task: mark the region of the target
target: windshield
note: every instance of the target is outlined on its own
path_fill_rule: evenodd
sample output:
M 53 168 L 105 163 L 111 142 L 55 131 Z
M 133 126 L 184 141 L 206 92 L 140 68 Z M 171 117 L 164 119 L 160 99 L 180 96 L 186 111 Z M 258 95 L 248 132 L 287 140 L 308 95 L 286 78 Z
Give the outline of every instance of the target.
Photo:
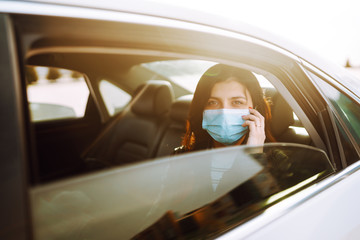
M 257 147 L 239 146 L 181 154 L 97 173 L 87 176 L 38 187 L 32 190 L 31 197 L 34 211 L 33 218 L 36 239 L 77 239 L 81 238 L 94 239 L 151 239 L 154 233 L 162 235 L 171 234 L 172 239 L 193 239 L 213 237 L 259 214 L 276 203 L 332 173 L 333 169 L 325 153 L 321 150 L 302 145 L 292 144 L 267 144 Z

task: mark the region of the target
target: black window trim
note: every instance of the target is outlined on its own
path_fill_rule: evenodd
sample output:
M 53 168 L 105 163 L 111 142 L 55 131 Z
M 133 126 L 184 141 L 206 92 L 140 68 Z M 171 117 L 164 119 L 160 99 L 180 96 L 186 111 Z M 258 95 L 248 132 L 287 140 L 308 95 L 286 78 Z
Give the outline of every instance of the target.
M 28 189 L 29 183 L 27 168 L 28 147 L 26 143 L 28 127 L 25 120 L 27 115 L 24 106 L 25 102 L 24 98 L 25 90 L 21 83 L 21 62 L 18 57 L 18 51 L 19 51 L 14 29 L 9 15 L 0 13 L 0 51 L 2 54 L 0 56 L 0 72 L 1 76 L 0 87 L 7 94 L 0 94 L 0 113 L 1 111 L 0 127 L 2 136 L 0 140 L 1 147 L 0 152 L 2 159 L 0 162 L 0 173 L 3 179 L 0 183 L 2 192 L 0 211 L 1 213 L 0 238 L 11 239 L 32 239 L 30 204 Z
M 335 122 L 335 118 L 337 120 L 342 128 L 349 139 L 357 154 L 360 156 L 360 148 L 356 141 L 353 137 L 343 120 L 339 115 L 336 109 L 334 108 L 332 103 L 328 99 L 322 92 L 319 87 L 313 79 L 309 75 L 309 77 L 314 83 L 314 85 L 318 90 L 323 99 L 327 102 L 328 113 L 331 119 L 333 128 L 336 138 L 337 143 L 342 159 L 343 168 L 347 167 L 348 163 L 344 157 L 345 156 L 339 136 L 338 129 Z M 330 76 L 326 75 L 310 65 L 305 63 L 304 66 L 305 71 L 307 71 L 315 75 L 326 83 L 333 87 L 342 94 L 349 98 L 355 102 L 360 102 L 360 100 L 352 93 L 339 84 Z

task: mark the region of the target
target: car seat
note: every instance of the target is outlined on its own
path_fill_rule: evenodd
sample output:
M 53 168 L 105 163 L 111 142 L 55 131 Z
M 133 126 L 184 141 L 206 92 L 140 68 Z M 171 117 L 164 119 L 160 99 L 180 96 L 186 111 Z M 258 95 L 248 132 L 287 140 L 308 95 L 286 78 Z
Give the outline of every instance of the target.
M 276 89 L 272 88 L 267 88 L 269 89 L 265 89 L 265 96 L 271 100 L 271 112 L 272 116 L 271 123 L 271 130 L 273 135 L 278 142 L 286 142 L 306 144 L 310 144 L 311 140 L 309 136 L 305 135 L 297 134 L 294 128 L 295 124 L 294 114 L 292 109 L 284 98 L 280 95 Z
M 193 95 L 185 95 L 180 97 L 172 104 L 169 116 L 170 122 L 160 142 L 159 147 L 156 154 L 157 157 L 163 156 L 170 155 L 174 152 L 174 148 L 181 146 L 182 139 L 186 131 L 186 122 L 191 102 L 192 102 Z
M 169 122 L 166 116 L 169 113 L 170 107 L 174 99 L 174 95 L 173 90 L 169 82 L 158 80 L 150 80 L 137 91 L 139 92 L 125 109 L 101 132 L 97 138 L 82 155 L 87 169 L 90 170 L 115 165 L 131 163 L 154 157 L 159 142 Z

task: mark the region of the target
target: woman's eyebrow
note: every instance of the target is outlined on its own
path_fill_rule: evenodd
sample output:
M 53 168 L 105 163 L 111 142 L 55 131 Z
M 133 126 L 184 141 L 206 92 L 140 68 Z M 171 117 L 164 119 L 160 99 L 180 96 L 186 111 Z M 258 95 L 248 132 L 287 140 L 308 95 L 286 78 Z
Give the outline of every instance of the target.
M 222 99 L 217 97 L 211 96 L 210 96 L 209 99 L 215 99 L 217 100 Z
M 247 99 L 246 96 L 236 96 L 234 97 L 229 98 L 232 99 L 239 99 L 239 98 L 247 100 L 245 99 Z
M 246 96 L 235 96 L 233 97 L 228 98 L 230 99 L 243 99 L 247 100 Z M 211 97 L 210 95 L 209 100 L 211 99 L 220 100 L 223 98 L 212 96 Z

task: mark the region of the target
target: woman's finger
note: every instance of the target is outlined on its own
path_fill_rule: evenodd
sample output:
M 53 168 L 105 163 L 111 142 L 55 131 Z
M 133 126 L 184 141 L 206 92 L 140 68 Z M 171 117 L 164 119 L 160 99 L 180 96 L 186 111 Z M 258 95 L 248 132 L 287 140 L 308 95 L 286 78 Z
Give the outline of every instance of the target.
M 257 126 L 261 126 L 260 127 L 264 125 L 263 122 L 264 122 L 262 118 L 261 119 L 261 115 L 257 116 L 253 114 L 251 114 L 243 116 L 244 121 L 245 120 L 249 120 L 255 122 L 256 127 Z
M 251 132 L 251 130 L 256 128 L 256 124 L 255 121 L 247 120 L 246 120 L 242 126 L 248 126 L 250 130 Z
M 249 136 L 247 143 L 248 144 L 263 144 L 265 140 L 265 119 L 257 110 L 253 109 L 249 109 L 250 114 L 243 117 L 244 121 L 246 122 L 242 125 L 244 126 L 248 126 L 250 131 Z
M 245 115 L 247 116 L 243 116 L 243 119 L 247 121 L 254 122 L 256 127 L 259 126 L 263 125 L 262 124 L 260 118 L 257 117 L 253 115 Z
M 250 108 L 252 109 L 249 109 L 250 114 L 251 114 L 257 117 L 263 122 L 265 120 L 264 116 L 262 116 L 257 110 Z

